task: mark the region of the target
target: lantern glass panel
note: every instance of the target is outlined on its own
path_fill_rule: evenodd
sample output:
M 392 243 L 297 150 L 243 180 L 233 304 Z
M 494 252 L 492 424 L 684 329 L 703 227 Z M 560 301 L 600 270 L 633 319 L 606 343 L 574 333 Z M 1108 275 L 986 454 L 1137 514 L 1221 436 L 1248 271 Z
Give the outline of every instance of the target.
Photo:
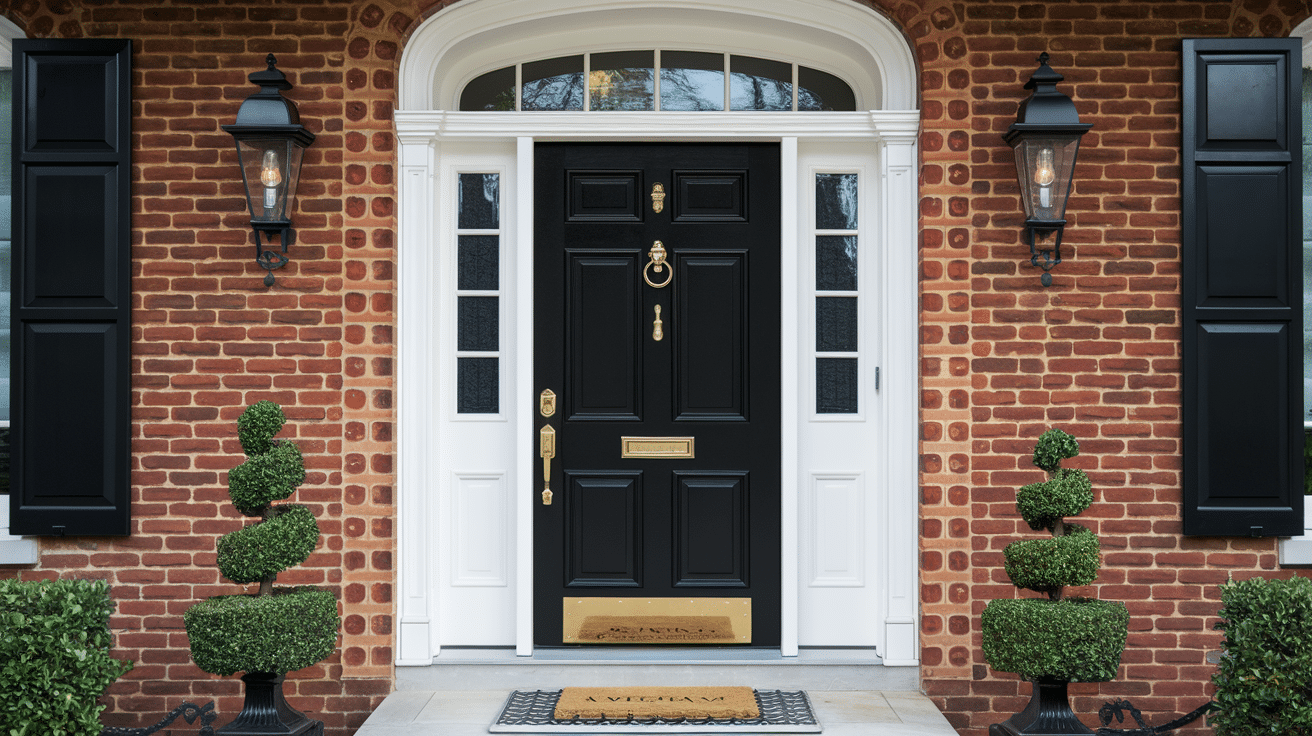
M 1018 179 L 1027 220 L 1055 221 L 1064 219 L 1079 142 L 1079 134 L 1031 134 L 1023 137 L 1014 144 Z
M 288 138 L 240 138 L 237 143 L 252 222 L 277 222 L 289 220 L 294 201 L 304 149 Z

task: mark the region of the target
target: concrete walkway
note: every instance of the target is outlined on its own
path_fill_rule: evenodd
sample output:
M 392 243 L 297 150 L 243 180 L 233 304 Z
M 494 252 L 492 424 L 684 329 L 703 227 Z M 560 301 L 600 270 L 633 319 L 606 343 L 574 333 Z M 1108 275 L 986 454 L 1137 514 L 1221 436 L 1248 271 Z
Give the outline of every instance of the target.
M 423 690 L 400 690 L 390 695 L 365 723 L 355 736 L 483 736 L 498 715 L 509 694 L 508 690 L 439 691 Z M 876 733 L 880 736 L 956 736 L 956 732 L 928 698 L 916 692 L 894 691 L 808 690 L 808 696 L 826 735 L 833 736 L 868 736 Z M 659 727 L 652 727 L 648 733 L 659 733 Z

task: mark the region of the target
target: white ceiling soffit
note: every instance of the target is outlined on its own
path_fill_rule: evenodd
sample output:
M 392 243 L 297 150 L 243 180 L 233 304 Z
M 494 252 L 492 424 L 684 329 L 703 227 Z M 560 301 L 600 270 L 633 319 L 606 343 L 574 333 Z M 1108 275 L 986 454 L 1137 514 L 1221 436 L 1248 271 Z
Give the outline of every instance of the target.
M 915 58 L 905 38 L 887 18 L 850 0 L 755 0 L 751 4 L 718 0 L 673 0 L 666 2 L 599 0 L 462 0 L 427 19 L 405 44 L 400 67 L 400 107 L 401 111 L 458 110 L 458 94 L 467 82 L 483 73 L 519 62 L 580 53 L 652 48 L 736 53 L 794 62 L 831 73 L 848 82 L 856 93 L 858 110 L 913 110 L 917 104 Z

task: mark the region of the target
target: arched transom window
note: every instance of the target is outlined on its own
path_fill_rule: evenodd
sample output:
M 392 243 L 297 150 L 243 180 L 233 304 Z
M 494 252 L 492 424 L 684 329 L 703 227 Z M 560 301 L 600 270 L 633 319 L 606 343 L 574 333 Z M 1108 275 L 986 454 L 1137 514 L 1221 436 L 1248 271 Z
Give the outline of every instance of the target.
M 795 63 L 727 53 L 672 50 L 640 50 L 581 54 L 524 62 L 485 73 L 471 80 L 460 93 L 461 111 L 855 111 L 856 101 L 852 87 L 835 75 Z

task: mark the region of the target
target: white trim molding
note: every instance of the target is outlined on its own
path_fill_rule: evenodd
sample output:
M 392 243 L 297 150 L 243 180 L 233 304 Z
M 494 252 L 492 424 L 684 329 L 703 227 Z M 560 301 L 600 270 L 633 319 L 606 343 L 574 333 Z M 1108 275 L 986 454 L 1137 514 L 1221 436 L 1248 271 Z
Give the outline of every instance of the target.
M 782 655 L 794 657 L 807 641 L 808 584 L 814 575 L 800 549 L 815 477 L 853 478 L 867 515 L 860 570 L 878 600 L 851 615 L 880 623 L 870 641 L 887 665 L 918 665 L 917 475 L 917 143 L 919 131 L 914 57 L 904 38 L 886 18 L 849 0 L 762 0 L 749 4 L 713 0 L 464 0 L 430 18 L 412 37 L 401 60 L 400 109 L 394 114 L 399 143 L 398 404 L 398 665 L 430 665 L 444 645 L 513 645 L 520 656 L 532 655 L 533 369 L 533 157 L 538 141 L 762 141 L 779 143 L 781 152 L 782 342 Z M 854 87 L 860 112 L 462 112 L 451 110 L 463 84 L 480 73 L 520 61 L 572 53 L 664 45 L 689 50 L 714 49 L 794 61 L 837 74 Z M 815 419 L 808 320 L 814 320 L 814 237 L 807 235 L 814 184 L 807 157 L 822 149 L 829 155 L 862 160 L 868 202 L 863 228 L 862 340 L 861 360 L 881 369 L 881 384 L 864 386 L 861 422 L 826 422 L 833 432 L 861 426 L 864 455 L 817 469 L 801 453 Z M 495 420 L 451 422 L 454 387 L 450 361 L 456 239 L 451 212 L 456 171 L 501 171 L 501 409 Z M 461 552 L 450 533 L 457 483 L 469 478 L 497 480 L 487 487 L 505 490 L 512 519 L 498 520 L 514 539 L 470 548 L 483 566 L 457 580 L 450 575 Z M 476 454 L 464 450 L 476 432 L 487 433 Z M 451 615 L 462 609 L 476 627 Z

